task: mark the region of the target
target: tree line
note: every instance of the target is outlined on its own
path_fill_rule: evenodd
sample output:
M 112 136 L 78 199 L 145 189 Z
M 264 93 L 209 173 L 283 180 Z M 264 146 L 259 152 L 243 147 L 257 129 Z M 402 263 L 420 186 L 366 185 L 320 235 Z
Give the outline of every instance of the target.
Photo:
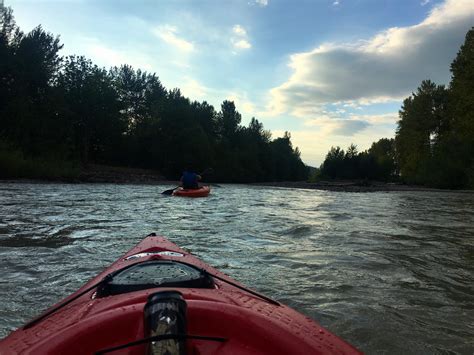
M 183 96 L 178 88 L 167 90 L 161 83 L 157 75 L 126 65 L 109 69 L 101 68 L 83 56 L 60 56 L 61 45 L 59 38 L 39 26 L 28 33 L 23 33 L 15 23 L 12 10 L 6 7 L 1 14 L 0 20 L 0 177 L 51 177 L 77 174 L 78 167 L 92 163 L 153 169 L 159 171 L 169 178 L 177 178 L 185 165 L 192 165 L 197 170 L 212 167 L 215 172 L 211 179 L 224 182 L 238 182 L 304 180 L 308 175 L 308 167 L 301 161 L 299 149 L 292 146 L 290 133 L 286 132 L 283 137 L 272 139 L 271 135 L 255 117 L 247 126 L 241 125 L 241 116 L 232 101 L 224 101 L 218 112 L 210 103 L 193 101 Z
M 356 145 L 352 144 L 345 151 L 339 147 L 332 147 L 327 154 L 323 163 L 317 173 L 318 178 L 331 179 L 359 179 L 385 181 L 395 181 L 397 177 L 398 168 L 396 163 L 394 139 L 383 138 L 372 144 L 371 148 L 366 151 L 358 152 Z
M 405 99 L 399 113 L 395 138 L 391 139 L 384 138 L 374 143 L 369 150 L 359 153 L 353 144 L 345 151 L 339 147 L 330 149 L 318 173 L 320 178 L 345 179 L 374 179 L 388 181 L 402 181 L 408 183 L 444 188 L 474 188 L 474 27 L 466 35 L 465 41 L 451 65 L 452 78 L 448 87 L 436 84 L 430 80 L 424 80 L 414 93 Z

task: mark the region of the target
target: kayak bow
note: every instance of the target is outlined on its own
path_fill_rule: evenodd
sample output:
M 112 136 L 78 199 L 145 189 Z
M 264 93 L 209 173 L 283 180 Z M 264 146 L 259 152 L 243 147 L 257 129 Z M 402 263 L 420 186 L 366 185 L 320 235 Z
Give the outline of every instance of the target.
M 331 333 L 312 320 L 281 304 L 245 287 L 177 246 L 163 237 L 152 234 L 145 239 L 105 270 L 63 301 L 52 307 L 37 318 L 0 341 L 0 354 L 103 354 L 107 353 L 124 354 L 190 354 L 361 354 L 357 349 Z

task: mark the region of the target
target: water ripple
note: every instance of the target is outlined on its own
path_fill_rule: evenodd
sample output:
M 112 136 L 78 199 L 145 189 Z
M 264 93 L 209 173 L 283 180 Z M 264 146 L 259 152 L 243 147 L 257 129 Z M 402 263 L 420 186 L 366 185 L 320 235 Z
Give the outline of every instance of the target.
M 148 233 L 156 231 L 247 285 L 287 304 L 314 319 L 368 353 L 399 354 L 470 354 L 474 353 L 472 320 L 474 316 L 474 242 L 474 194 L 411 192 L 356 194 L 350 193 L 223 185 L 205 199 L 172 198 L 159 193 L 168 187 L 101 184 L 22 184 L 0 183 L 0 286 L 0 337 L 4 335 L 76 289 L 137 243 Z

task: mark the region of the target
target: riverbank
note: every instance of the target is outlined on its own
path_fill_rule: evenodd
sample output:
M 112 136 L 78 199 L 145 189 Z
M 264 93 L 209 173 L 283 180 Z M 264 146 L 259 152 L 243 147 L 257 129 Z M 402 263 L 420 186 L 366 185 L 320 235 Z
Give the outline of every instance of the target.
M 154 170 L 122 167 L 117 167 L 93 164 L 85 168 L 81 169 L 80 173 L 71 178 L 33 179 L 9 179 L 3 181 L 20 182 L 47 182 L 54 183 L 58 182 L 75 183 L 102 183 L 125 184 L 150 185 L 176 185 L 179 181 L 166 179 L 160 172 Z M 430 191 L 437 192 L 450 191 L 474 193 L 474 190 L 451 190 L 431 188 L 423 186 L 360 180 L 342 180 L 338 181 L 321 181 L 317 182 L 295 181 L 249 183 L 244 185 L 259 186 L 264 186 L 284 188 L 310 189 L 317 190 L 349 192 L 381 192 L 404 191 Z
M 86 168 L 82 169 L 75 182 L 96 183 L 106 183 L 129 184 L 165 184 L 172 183 L 172 181 L 167 181 L 165 177 L 159 172 L 154 170 L 133 168 L 98 165 L 91 165 Z
M 24 176 L 14 178 L 8 177 L 0 180 L 1 181 L 39 183 L 102 183 L 125 184 L 145 184 L 154 185 L 169 184 L 174 182 L 166 179 L 160 172 L 147 169 L 108 166 L 95 164 L 91 164 L 86 168 L 76 168 L 75 173 L 70 175 L 56 174 L 44 174 L 37 176 L 33 174 L 27 174 Z
M 267 186 L 285 188 L 312 189 L 329 191 L 352 192 L 385 192 L 404 191 L 449 192 L 455 192 L 474 193 L 474 190 L 454 190 L 430 188 L 424 186 L 400 184 L 401 183 L 389 183 L 374 181 L 355 181 L 350 180 L 346 181 L 331 181 L 309 182 L 302 181 L 296 182 L 276 182 L 254 183 L 250 185 L 259 186 Z

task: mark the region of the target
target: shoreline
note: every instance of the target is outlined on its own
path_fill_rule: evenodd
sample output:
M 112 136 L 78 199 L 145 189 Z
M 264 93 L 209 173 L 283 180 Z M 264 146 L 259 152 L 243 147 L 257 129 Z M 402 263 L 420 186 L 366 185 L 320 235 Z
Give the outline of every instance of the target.
M 410 185 L 395 183 L 388 183 L 375 181 L 365 182 L 348 180 L 346 181 L 332 181 L 310 182 L 300 181 L 302 182 L 276 182 L 254 183 L 248 184 L 255 186 L 263 186 L 285 188 L 293 188 L 313 190 L 317 190 L 339 192 L 359 192 L 363 193 L 372 192 L 397 192 L 401 191 L 426 192 L 446 192 L 469 193 L 474 193 L 474 190 L 464 190 L 442 189 L 416 185 Z
M 237 183 L 203 182 L 204 185 L 209 185 L 212 187 L 223 187 L 227 184 L 243 185 L 261 187 L 271 187 L 285 189 L 299 189 L 355 193 L 388 192 L 436 192 L 467 193 L 473 194 L 474 190 L 458 190 L 431 188 L 422 186 L 398 184 L 394 183 L 372 182 L 368 184 L 351 181 L 343 181 L 333 182 L 327 181 L 314 183 L 301 181 L 300 182 L 285 181 L 281 182 L 271 182 Z M 94 177 L 90 179 L 25 179 L 21 178 L 17 179 L 0 179 L 0 183 L 13 183 L 44 184 L 107 184 L 130 185 L 149 185 L 153 186 L 168 185 L 179 185 L 179 181 L 173 180 L 168 180 L 156 177 L 142 176 L 132 179 L 129 177 L 114 178 L 108 179 L 101 177 Z
M 77 177 L 73 178 L 37 178 L 26 178 L 0 179 L 0 182 L 13 183 L 45 183 L 50 184 L 59 183 L 82 184 L 92 183 L 141 185 L 179 185 L 179 181 L 175 180 L 167 180 L 160 172 L 146 169 L 107 166 L 99 165 L 90 165 L 87 169 L 83 169 Z M 399 191 L 428 192 L 445 192 L 474 193 L 474 190 L 457 190 L 433 188 L 424 186 L 361 180 L 340 180 L 338 181 L 321 181 L 317 182 L 297 181 L 265 182 L 243 183 L 234 183 L 236 184 L 252 186 L 261 186 L 283 188 L 291 188 L 340 192 L 395 192 Z M 214 182 L 216 183 L 207 183 L 212 186 L 218 186 L 226 183 Z

